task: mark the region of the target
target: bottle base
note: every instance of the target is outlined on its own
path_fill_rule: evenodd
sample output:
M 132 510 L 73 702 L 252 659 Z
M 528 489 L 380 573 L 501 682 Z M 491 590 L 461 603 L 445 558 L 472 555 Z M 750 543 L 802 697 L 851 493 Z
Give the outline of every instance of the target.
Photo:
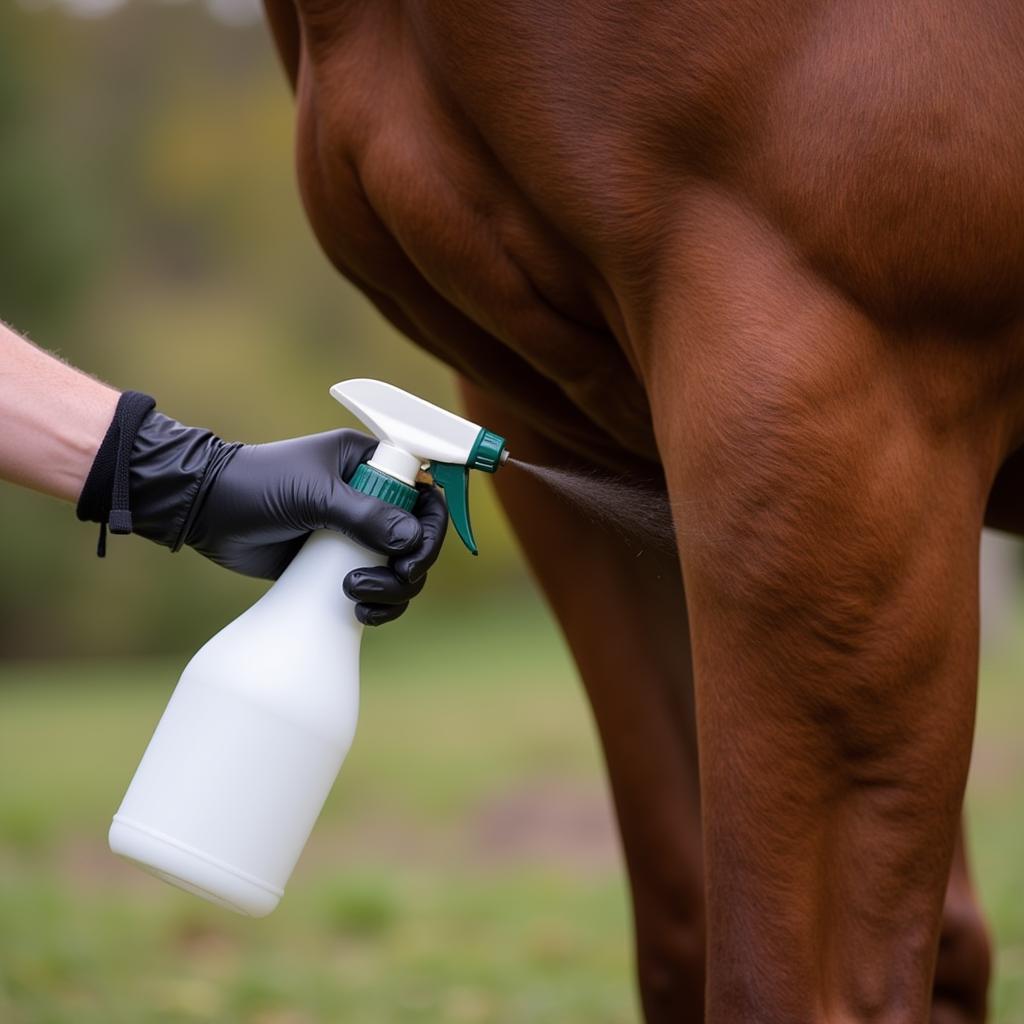
M 111 850 L 116 854 L 135 863 L 148 872 L 175 886 L 242 915 L 260 917 L 268 915 L 277 905 L 284 891 L 242 872 L 219 860 L 144 825 L 116 815 L 111 826 L 108 838 Z

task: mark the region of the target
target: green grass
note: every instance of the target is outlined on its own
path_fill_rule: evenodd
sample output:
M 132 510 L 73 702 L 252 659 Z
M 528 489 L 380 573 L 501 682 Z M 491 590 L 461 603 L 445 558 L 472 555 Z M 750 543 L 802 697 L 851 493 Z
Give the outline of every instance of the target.
M 630 975 L 628 907 L 614 842 L 600 827 L 607 798 L 590 722 L 562 646 L 541 611 L 528 602 L 481 602 L 471 609 L 447 607 L 439 618 L 417 608 L 402 623 L 367 636 L 361 725 L 355 746 L 280 908 L 262 922 L 238 918 L 149 878 L 106 852 L 105 830 L 183 663 L 179 661 L 11 665 L 0 670 L 0 1020 L 6 1024 L 147 1024 L 206 1021 L 270 1024 L 449 1022 L 453 1024 L 635 1024 L 638 1018 Z M 1024 698 L 1015 692 L 1024 643 L 1014 641 L 985 665 L 971 812 L 975 868 L 999 942 L 996 1021 L 1024 1021 L 1024 832 L 1019 811 L 1024 799 Z
M 16 665 L 0 670 L 0 1021 L 4 1024 L 197 1022 L 264 1024 L 431 1022 L 537 1022 L 627 1024 L 637 1019 L 630 977 L 627 905 L 613 840 L 599 842 L 597 856 L 572 831 L 579 813 L 601 816 L 607 799 L 589 719 L 564 650 L 540 609 L 520 599 L 511 611 L 495 602 L 432 617 L 415 608 L 401 624 L 366 635 L 361 724 L 355 745 L 280 908 L 261 922 L 239 918 L 151 879 L 108 854 L 105 831 L 184 661 Z M 547 811 L 540 822 L 529 810 L 535 804 Z M 563 806 L 568 826 L 557 825 Z

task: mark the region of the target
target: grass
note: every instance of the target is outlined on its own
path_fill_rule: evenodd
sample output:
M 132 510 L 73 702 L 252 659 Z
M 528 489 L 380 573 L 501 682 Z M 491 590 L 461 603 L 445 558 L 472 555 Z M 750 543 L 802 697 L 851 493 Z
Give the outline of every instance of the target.
M 361 725 L 355 746 L 280 908 L 262 922 L 241 919 L 151 879 L 106 852 L 105 829 L 181 668 L 182 661 L 10 665 L 0 670 L 0 1020 L 7 1024 L 147 1024 L 210 1021 L 226 1024 L 399 1024 L 436 1021 L 457 1024 L 637 1024 L 638 1014 L 631 983 L 628 908 L 590 722 L 563 648 L 541 610 L 523 600 L 446 609 L 442 618 L 416 608 L 401 624 L 367 635 Z M 1003 1024 L 1024 1020 L 1024 836 L 1017 810 L 1024 799 L 1024 703 L 1015 692 L 1024 643 L 1015 639 L 986 662 L 970 816 L 976 872 L 1000 943 L 995 1019 Z
M 637 1019 L 630 979 L 627 906 L 589 719 L 561 644 L 539 608 L 520 602 L 510 615 L 503 605 L 451 610 L 441 619 L 415 611 L 395 627 L 367 634 L 361 724 L 355 745 L 281 906 L 265 921 L 243 920 L 157 882 L 111 856 L 104 845 L 108 823 L 182 666 L 182 661 L 16 665 L 0 670 L 0 1021 L 9 1024 L 196 1022 L 260 1024 L 537 1021 L 624 1024 Z M 599 839 L 576 836 L 581 815 Z

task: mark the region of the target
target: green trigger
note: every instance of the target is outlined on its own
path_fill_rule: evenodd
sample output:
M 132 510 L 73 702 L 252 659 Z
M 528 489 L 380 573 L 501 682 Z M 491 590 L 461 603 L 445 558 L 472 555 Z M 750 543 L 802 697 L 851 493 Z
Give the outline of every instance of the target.
M 473 555 L 478 555 L 478 549 L 473 535 L 469 517 L 469 506 L 468 497 L 469 477 L 468 468 L 464 465 L 447 463 L 431 462 L 430 471 L 436 484 L 444 489 L 450 519 L 462 541 Z

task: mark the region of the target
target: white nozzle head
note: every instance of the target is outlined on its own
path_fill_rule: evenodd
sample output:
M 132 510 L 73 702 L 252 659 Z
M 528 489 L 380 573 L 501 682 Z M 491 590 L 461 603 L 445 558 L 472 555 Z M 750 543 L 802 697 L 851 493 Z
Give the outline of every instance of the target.
M 429 462 L 467 464 L 483 428 L 389 384 L 371 379 L 353 379 L 336 384 L 330 390 L 331 395 L 351 412 L 377 437 L 388 446 L 415 458 L 417 466 Z M 397 453 L 378 450 L 370 464 L 376 463 L 379 454 L 388 464 L 377 467 L 401 479 L 408 477 L 409 459 L 403 461 Z
M 371 379 L 354 379 L 336 384 L 330 390 L 332 396 L 355 415 L 380 441 L 368 464 L 370 468 L 413 487 L 420 467 L 428 463 L 435 484 L 444 489 L 449 515 L 457 532 L 472 553 L 477 553 L 469 518 L 468 479 L 470 468 L 493 473 L 503 464 L 507 456 L 503 437 L 391 385 Z M 369 476 L 360 483 L 358 470 L 351 484 L 359 490 L 371 485 Z

